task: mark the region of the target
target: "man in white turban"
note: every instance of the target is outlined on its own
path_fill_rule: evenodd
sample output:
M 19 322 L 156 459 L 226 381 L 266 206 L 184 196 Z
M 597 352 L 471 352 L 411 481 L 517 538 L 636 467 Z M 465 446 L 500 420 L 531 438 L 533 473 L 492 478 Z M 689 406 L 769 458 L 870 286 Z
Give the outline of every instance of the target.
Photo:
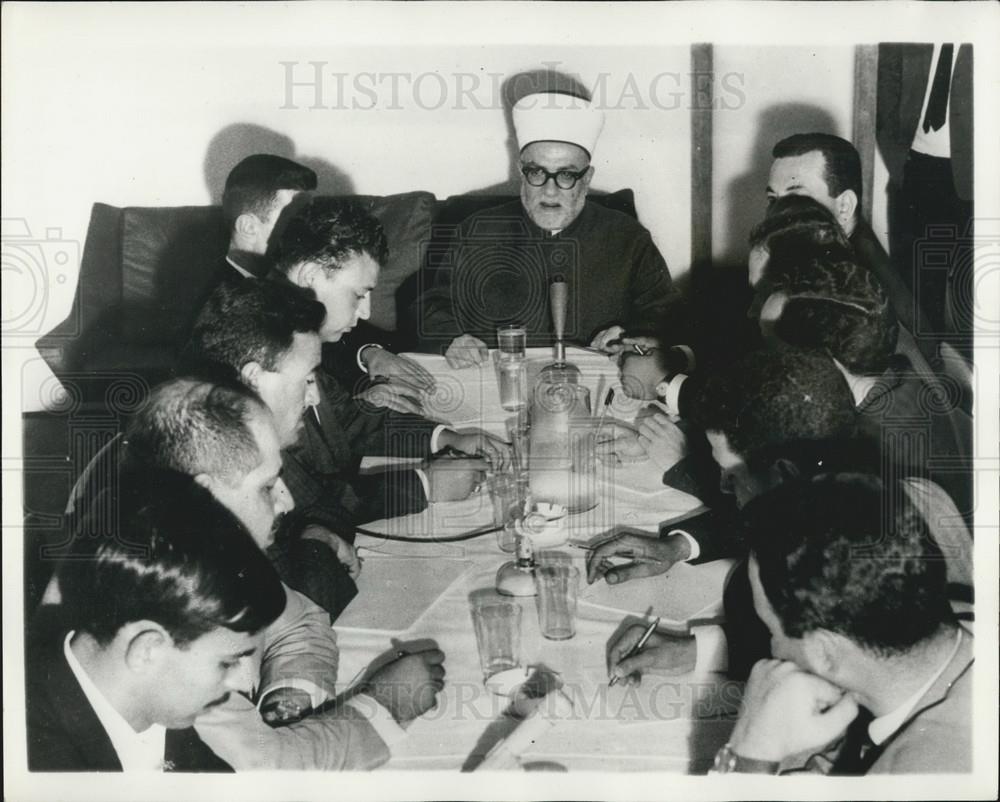
M 432 349 L 448 343 L 445 355 L 453 368 L 485 362 L 499 326 L 514 324 L 526 326 L 529 345 L 547 345 L 554 340 L 547 290 L 555 277 L 562 277 L 570 287 L 565 334 L 567 341 L 612 351 L 623 333 L 653 332 L 674 294 L 667 266 L 646 229 L 631 216 L 586 198 L 594 173 L 591 158 L 604 121 L 603 112 L 577 96 L 553 92 L 526 95 L 512 109 L 519 148 L 520 200 L 477 213 L 462 223 L 450 254 L 443 260 L 431 287 L 419 301 L 421 343 Z

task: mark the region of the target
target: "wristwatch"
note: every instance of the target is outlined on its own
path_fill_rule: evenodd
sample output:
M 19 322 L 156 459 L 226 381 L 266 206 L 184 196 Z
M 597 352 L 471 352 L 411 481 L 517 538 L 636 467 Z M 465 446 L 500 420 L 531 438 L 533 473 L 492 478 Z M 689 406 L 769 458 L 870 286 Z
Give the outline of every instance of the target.
M 713 766 L 714 771 L 718 773 L 751 773 L 776 774 L 779 767 L 779 762 L 745 758 L 733 751 L 728 742 L 716 753 Z

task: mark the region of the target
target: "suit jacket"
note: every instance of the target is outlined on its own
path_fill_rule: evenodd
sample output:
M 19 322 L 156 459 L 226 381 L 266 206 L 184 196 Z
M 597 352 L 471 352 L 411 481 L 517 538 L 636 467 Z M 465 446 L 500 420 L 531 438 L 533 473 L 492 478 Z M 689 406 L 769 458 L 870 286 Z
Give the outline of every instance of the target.
M 875 275 L 885 292 L 901 327 L 906 331 L 901 333 L 897 350 L 908 348 L 920 348 L 916 354 L 911 352 L 906 354 L 909 358 L 925 360 L 929 364 L 937 359 L 936 340 L 925 335 L 916 340 L 912 332 L 932 332 L 934 328 L 924 313 L 913 293 L 905 283 L 868 223 L 859 218 L 854 231 L 849 239 L 859 264 L 863 265 Z M 928 366 L 925 372 L 932 373 Z
M 873 747 L 874 755 L 869 754 L 868 759 L 871 763 L 865 774 L 903 774 L 968 773 L 972 771 L 972 696 L 973 636 L 965 629 L 958 650 L 941 675 L 921 698 L 899 728 L 881 745 Z M 792 757 L 782 764 L 782 773 L 806 772 L 829 774 L 839 774 L 836 758 L 844 742 L 842 738 L 820 752 Z
M 869 770 L 869 774 L 938 773 L 967 773 L 972 771 L 972 696 L 973 636 L 966 631 L 957 653 L 940 677 L 924 695 L 906 721 L 881 747 L 881 753 Z
M 929 478 L 945 489 L 967 521 L 971 520 L 974 505 L 971 467 L 972 449 L 972 419 L 950 399 L 945 389 L 917 372 L 903 355 L 897 354 L 887 370 L 858 406 L 860 429 L 882 452 L 885 460 L 897 470 L 897 476 L 913 476 Z
M 933 58 L 933 44 L 884 43 L 879 45 L 876 128 L 878 144 L 892 181 L 898 186 L 902 185 L 904 167 L 918 126 Z M 952 172 L 957 195 L 966 201 L 973 198 L 974 153 L 973 130 L 973 47 L 967 44 L 959 46 L 956 52 L 949 97 L 949 128 Z
M 932 482 L 917 478 L 906 478 L 903 483 L 903 489 L 928 526 L 929 533 L 945 557 L 949 602 L 957 618 L 967 620 L 973 618 L 972 538 L 951 500 L 943 490 Z M 755 612 L 747 566 L 744 560 L 729 575 L 724 592 L 725 621 L 723 625 L 728 649 L 728 673 L 731 679 L 745 680 L 758 660 L 770 657 L 770 633 Z
M 431 436 L 436 424 L 419 416 L 405 415 L 357 401 L 335 377 L 320 371 L 317 375 L 321 402 L 316 407 L 318 418 L 310 411 L 306 412 L 304 429 L 297 442 L 284 451 L 284 479 L 296 503 L 295 519 L 301 524 L 319 523 L 352 540 L 354 525 L 422 510 L 426 505 L 426 497 L 419 479 L 413 471 L 395 471 L 367 476 L 358 473 L 364 455 L 390 455 L 402 457 L 423 457 L 429 454 Z
M 253 769 L 324 769 L 371 768 L 389 759 L 389 749 L 368 721 L 351 709 L 314 715 L 294 724 L 273 729 L 264 722 L 253 702 L 238 694 L 231 694 L 228 702 L 199 717 L 194 726 L 204 742 L 238 771 Z M 306 679 L 326 692 L 330 699 L 335 698 L 339 652 L 328 614 L 300 593 L 286 587 L 287 601 L 284 613 L 265 630 L 258 697 L 274 686 L 296 679 Z
M 101 724 L 65 658 L 62 647 L 66 633 L 66 629 L 53 629 L 42 635 L 30 637 L 26 645 L 26 682 L 28 767 L 30 771 L 122 771 L 122 766 L 109 737 Z M 180 730 L 166 730 L 164 758 L 167 770 L 190 772 L 232 772 L 230 765 L 217 756 L 199 737 L 193 727 Z

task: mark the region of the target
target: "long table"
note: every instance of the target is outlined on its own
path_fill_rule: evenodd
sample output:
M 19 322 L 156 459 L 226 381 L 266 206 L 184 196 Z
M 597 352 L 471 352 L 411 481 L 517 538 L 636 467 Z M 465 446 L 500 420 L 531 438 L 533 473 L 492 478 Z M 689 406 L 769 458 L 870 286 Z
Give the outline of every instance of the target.
M 573 714 L 553 722 L 520 756 L 520 765 L 528 769 L 704 771 L 730 732 L 739 691 L 717 675 L 667 677 L 646 675 L 639 687 L 608 686 L 606 654 L 609 644 L 625 626 L 661 616 L 664 626 L 684 630 L 690 622 L 716 619 L 721 613 L 721 595 L 728 564 L 676 565 L 669 574 L 614 586 L 585 583 L 584 550 L 568 545 L 559 549 L 559 559 L 572 561 L 582 572 L 576 636 L 568 641 L 547 641 L 540 635 L 533 597 L 514 600 L 523 607 L 522 656 L 527 665 L 542 665 L 558 674 L 564 694 L 573 702 Z M 348 683 L 386 650 L 435 642 L 446 654 L 446 684 L 436 708 L 410 725 L 407 739 L 394 747 L 389 769 L 474 769 L 491 747 L 508 736 L 518 723 L 505 714 L 509 701 L 484 687 L 471 616 L 471 597 L 493 587 L 498 568 L 512 557 L 500 551 L 494 533 L 453 543 L 438 540 L 490 525 L 493 514 L 485 491 L 461 502 L 432 504 L 421 514 L 371 523 L 369 531 L 415 538 L 421 542 L 401 542 L 374 535 L 359 535 L 356 544 L 364 561 L 357 597 L 336 623 L 341 652 L 340 680 Z M 640 463 L 602 470 L 598 507 L 569 519 L 570 543 L 582 543 L 622 525 L 654 532 L 661 521 L 684 518 L 701 508 L 696 498 L 650 481 L 650 465 Z M 446 389 L 455 424 L 475 423 L 500 432 L 507 413 L 496 404 L 495 377 L 490 366 L 449 372 L 439 357 L 421 357 Z M 570 354 L 583 369 L 583 381 L 599 399 L 617 381 L 613 363 L 590 353 Z M 639 406 L 624 399 L 611 413 L 626 420 Z M 460 383 L 473 388 L 455 392 Z

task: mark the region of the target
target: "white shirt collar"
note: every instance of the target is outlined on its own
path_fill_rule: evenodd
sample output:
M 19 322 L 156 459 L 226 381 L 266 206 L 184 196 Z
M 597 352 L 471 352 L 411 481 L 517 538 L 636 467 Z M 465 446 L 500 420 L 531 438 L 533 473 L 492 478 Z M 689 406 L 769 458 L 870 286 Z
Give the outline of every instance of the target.
M 138 734 L 105 697 L 92 681 L 72 651 L 70 644 L 75 632 L 67 633 L 64 643 L 64 656 L 90 705 L 108 736 L 125 772 L 134 771 L 160 771 L 164 770 L 165 727 L 155 724 Z
M 227 254 L 226 259 L 227 263 L 241 274 L 245 278 L 254 278 L 253 274 L 248 271 L 237 263 L 229 256 Z
M 902 726 L 910 714 L 930 688 L 940 677 L 956 655 L 962 640 L 962 628 L 959 627 L 953 650 L 948 657 L 926 683 L 909 698 L 894 710 L 871 721 L 868 728 L 870 738 L 875 745 L 879 745 L 885 741 Z

